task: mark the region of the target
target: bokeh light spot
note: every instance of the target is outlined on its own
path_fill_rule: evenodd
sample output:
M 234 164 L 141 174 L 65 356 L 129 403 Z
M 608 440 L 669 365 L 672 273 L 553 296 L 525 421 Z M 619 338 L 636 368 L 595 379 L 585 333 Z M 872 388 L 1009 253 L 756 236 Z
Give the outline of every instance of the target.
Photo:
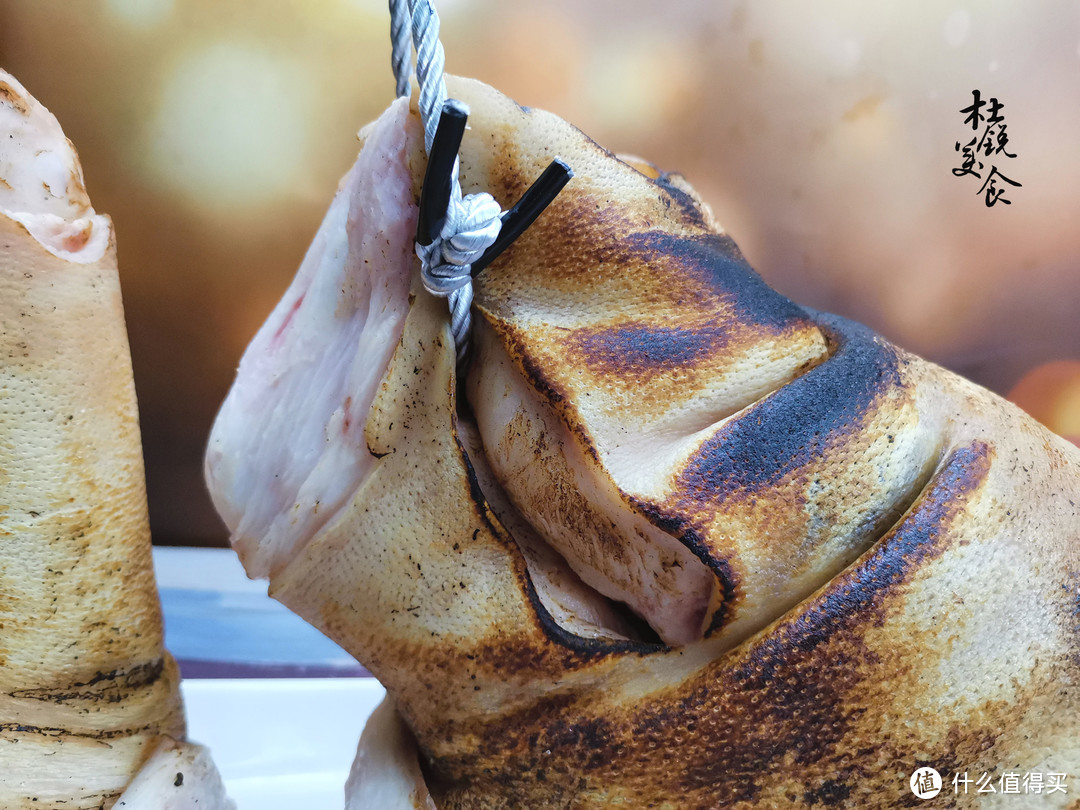
M 106 5 L 109 13 L 123 23 L 135 29 L 151 29 L 168 20 L 174 9 L 174 0 L 106 0 Z
M 1055 432 L 1066 437 L 1080 436 L 1080 361 L 1062 360 L 1043 364 L 1026 373 L 1010 391 L 1008 398 Z
M 301 181 L 310 145 L 314 81 L 298 66 L 251 45 L 238 42 L 220 42 L 187 54 L 178 62 L 162 88 L 156 113 L 149 124 L 146 154 L 151 173 L 201 206 L 231 208 L 267 203 Z

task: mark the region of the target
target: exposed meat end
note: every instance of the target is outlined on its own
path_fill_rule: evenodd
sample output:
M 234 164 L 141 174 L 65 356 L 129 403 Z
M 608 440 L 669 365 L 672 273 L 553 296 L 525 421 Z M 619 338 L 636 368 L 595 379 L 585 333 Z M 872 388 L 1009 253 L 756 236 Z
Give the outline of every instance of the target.
M 416 212 L 405 147 L 415 122 L 408 117 L 407 102 L 397 102 L 369 132 L 356 162 L 343 181 L 293 283 L 252 342 L 242 359 L 235 383 L 215 420 L 206 461 L 206 474 L 214 502 L 232 532 L 232 540 L 251 576 L 267 576 L 280 569 L 350 498 L 378 461 L 367 449 L 362 431 L 372 402 L 400 336 L 407 313 Z

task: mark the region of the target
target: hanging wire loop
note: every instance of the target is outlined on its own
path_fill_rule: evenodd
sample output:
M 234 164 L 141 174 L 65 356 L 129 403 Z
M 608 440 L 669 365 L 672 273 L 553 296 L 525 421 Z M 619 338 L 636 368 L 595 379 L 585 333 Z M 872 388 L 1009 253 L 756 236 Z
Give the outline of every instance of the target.
M 415 249 L 420 260 L 423 285 L 431 294 L 447 298 L 459 367 L 466 362 L 471 325 L 472 277 L 484 268 L 534 221 L 574 174 L 563 161 L 554 160 L 518 203 L 505 213 L 491 194 L 480 192 L 463 196 L 460 184 L 458 154 L 469 110 L 462 102 L 446 97 L 444 49 L 439 39 L 440 22 L 431 0 L 388 0 L 391 17 L 392 63 L 398 97 L 410 95 L 410 53 L 409 32 L 416 52 L 416 74 L 419 87 L 419 109 L 424 131 L 428 165 L 422 189 Z

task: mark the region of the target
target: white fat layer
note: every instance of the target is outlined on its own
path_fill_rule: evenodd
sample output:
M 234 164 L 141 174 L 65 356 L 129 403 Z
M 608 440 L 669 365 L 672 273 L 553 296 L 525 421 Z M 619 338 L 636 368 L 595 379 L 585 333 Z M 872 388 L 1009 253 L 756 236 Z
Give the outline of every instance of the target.
M 85 191 L 81 168 L 75 150 L 53 115 L 29 94 L 13 76 L 0 69 L 0 215 L 20 223 L 46 250 L 61 258 L 79 264 L 87 264 L 100 260 L 109 248 L 112 230 L 109 218 L 94 212 Z
M 0 214 L 20 223 L 35 240 L 50 253 L 62 259 L 78 264 L 88 264 L 100 261 L 110 246 L 112 235 L 111 219 L 106 215 L 93 214 L 70 221 L 51 213 L 11 213 L 0 209 Z
M 16 212 L 28 214 L 52 214 L 65 220 L 73 220 L 93 214 L 83 183 L 81 168 L 75 151 L 54 116 L 28 93 L 26 89 L 9 73 L 0 69 L 0 133 L 3 137 L 0 146 L 0 210 L 9 215 Z
M 47 190 L 53 197 L 61 198 L 66 195 L 67 187 L 71 172 L 70 166 L 65 163 L 63 157 L 54 152 L 43 152 L 36 155 L 34 159 L 34 169 Z
M 291 286 L 245 352 L 234 384 L 215 421 L 206 458 L 206 477 L 215 505 L 232 532 L 232 540 L 250 576 L 270 576 L 281 568 L 343 507 L 378 463 L 365 445 L 364 428 L 373 401 L 401 334 L 407 312 L 416 212 L 405 151 L 411 121 L 406 101 L 398 100 L 369 131 L 358 159 L 344 180 Z

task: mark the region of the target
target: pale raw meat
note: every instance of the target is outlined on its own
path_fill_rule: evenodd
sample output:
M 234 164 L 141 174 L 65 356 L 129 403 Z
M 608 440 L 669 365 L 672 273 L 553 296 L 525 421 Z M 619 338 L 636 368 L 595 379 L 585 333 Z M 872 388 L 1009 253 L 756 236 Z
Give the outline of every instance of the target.
M 252 577 L 273 575 L 342 507 L 371 471 L 377 459 L 365 445 L 364 429 L 371 404 L 399 337 L 408 308 L 415 209 L 404 150 L 407 134 L 407 104 L 399 101 L 368 133 L 355 166 L 345 177 L 291 287 L 251 343 L 241 362 L 237 380 L 215 421 L 206 462 L 207 477 L 215 504 L 233 533 L 233 543 Z

